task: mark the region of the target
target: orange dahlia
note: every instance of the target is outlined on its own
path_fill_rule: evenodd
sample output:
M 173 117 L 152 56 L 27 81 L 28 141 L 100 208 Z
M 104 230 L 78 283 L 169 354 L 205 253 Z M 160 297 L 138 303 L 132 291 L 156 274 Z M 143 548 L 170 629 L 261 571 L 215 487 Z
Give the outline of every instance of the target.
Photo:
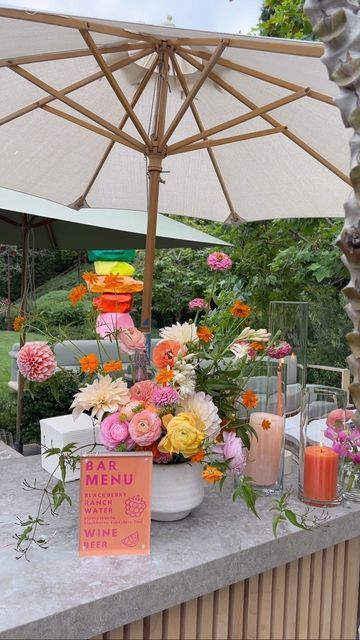
M 240 300 L 236 300 L 231 308 L 230 313 L 235 317 L 243 318 L 247 318 L 250 315 L 251 311 L 251 307 Z
M 90 354 L 86 356 L 85 356 L 79 360 L 79 362 L 81 369 L 84 373 L 92 374 L 96 372 L 99 366 L 99 360 L 96 354 Z
M 201 341 L 206 343 L 210 343 L 213 339 L 214 335 L 207 326 L 203 326 L 198 328 L 197 333 L 198 336 Z
M 105 363 L 104 362 L 103 368 L 105 374 L 112 372 L 121 371 L 123 367 L 122 362 L 119 360 L 112 360 Z
M 86 286 L 81 284 L 75 287 L 69 292 L 68 297 L 70 301 L 73 305 L 76 305 L 87 293 L 87 288 Z
M 250 390 L 244 391 L 241 395 L 242 402 L 245 407 L 249 409 L 252 409 L 256 407 L 258 403 L 258 399 L 257 395 L 254 391 Z
M 263 430 L 267 431 L 268 430 L 271 428 L 271 420 L 269 419 L 264 419 L 261 424 Z
M 219 481 L 220 481 L 224 474 L 217 468 L 213 466 L 209 465 L 205 469 L 202 474 L 202 478 L 212 484 L 214 484 Z

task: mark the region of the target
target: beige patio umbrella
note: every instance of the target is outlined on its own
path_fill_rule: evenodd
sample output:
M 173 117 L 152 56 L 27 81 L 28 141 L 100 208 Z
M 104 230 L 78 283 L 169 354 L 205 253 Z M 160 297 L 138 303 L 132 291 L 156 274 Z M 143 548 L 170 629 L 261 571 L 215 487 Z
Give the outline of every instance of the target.
M 203 32 L 0 8 L 0 185 L 78 208 L 82 206 L 148 210 L 145 283 L 142 314 L 142 330 L 150 331 L 151 295 L 157 212 L 186 215 L 213 220 L 239 222 L 278 218 L 337 216 L 348 193 L 348 135 L 333 104 L 334 87 L 319 59 L 323 52 L 322 44 Z

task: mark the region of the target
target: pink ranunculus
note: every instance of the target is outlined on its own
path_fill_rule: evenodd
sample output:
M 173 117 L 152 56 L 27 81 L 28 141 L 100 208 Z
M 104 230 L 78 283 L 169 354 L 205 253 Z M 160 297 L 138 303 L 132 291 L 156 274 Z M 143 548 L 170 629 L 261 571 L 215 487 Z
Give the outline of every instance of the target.
M 335 409 L 329 413 L 327 417 L 326 422 L 327 426 L 337 431 L 342 430 L 346 422 L 352 419 L 353 415 L 353 411 L 340 409 Z
M 132 355 L 138 351 L 145 351 L 146 344 L 145 341 L 145 337 L 143 333 L 134 327 L 129 327 L 119 333 L 119 337 L 120 349 L 127 354 Z
M 136 400 L 131 400 L 130 402 L 121 408 L 120 416 L 123 419 L 130 421 L 134 415 L 145 408 L 143 402 Z
M 214 252 L 208 256 L 207 260 L 207 264 L 212 270 L 217 271 L 223 271 L 231 269 L 232 265 L 232 261 L 230 257 L 226 254 L 222 252 Z
M 223 442 L 216 445 L 213 449 L 214 452 L 219 453 L 223 456 L 225 460 L 229 461 L 229 468 L 231 473 L 235 475 L 240 475 L 244 470 L 246 463 L 246 456 L 244 453 L 241 439 L 233 432 L 223 431 Z
M 209 304 L 202 298 L 193 298 L 188 304 L 189 309 L 192 310 L 206 310 L 209 308 Z
M 23 377 L 31 381 L 38 382 L 42 382 L 47 380 L 52 377 L 56 369 L 57 364 L 54 354 L 51 349 L 46 343 L 38 342 L 28 342 L 19 351 L 17 357 L 17 362 L 19 370 Z
M 145 405 L 151 403 L 153 394 L 156 384 L 149 380 L 145 380 L 135 383 L 130 389 L 130 396 L 131 400 L 132 400 L 144 403 Z
M 161 421 L 157 414 L 147 410 L 144 410 L 134 415 L 129 424 L 129 430 L 130 436 L 138 446 L 148 446 L 154 443 L 161 435 Z
M 121 444 L 126 444 L 128 449 L 133 449 L 135 444 L 129 435 L 129 425 L 128 421 L 119 421 L 120 412 L 110 414 L 110 415 L 101 422 L 100 427 L 100 437 L 103 444 L 110 449 L 114 449 Z

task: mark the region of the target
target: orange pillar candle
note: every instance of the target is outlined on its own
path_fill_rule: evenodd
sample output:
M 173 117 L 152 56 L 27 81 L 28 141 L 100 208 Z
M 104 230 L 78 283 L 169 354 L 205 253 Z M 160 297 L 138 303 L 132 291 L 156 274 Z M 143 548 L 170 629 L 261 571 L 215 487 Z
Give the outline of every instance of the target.
M 303 494 L 304 498 L 320 502 L 325 501 L 330 502 L 337 499 L 337 486 L 339 455 L 330 448 L 321 443 L 318 445 L 307 446 L 304 451 L 304 479 Z

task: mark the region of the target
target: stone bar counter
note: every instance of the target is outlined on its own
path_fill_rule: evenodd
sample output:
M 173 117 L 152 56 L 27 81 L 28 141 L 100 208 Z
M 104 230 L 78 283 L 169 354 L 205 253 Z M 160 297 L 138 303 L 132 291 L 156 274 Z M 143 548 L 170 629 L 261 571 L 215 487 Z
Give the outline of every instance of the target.
M 14 534 L 16 516 L 36 515 L 40 493 L 22 489 L 23 478 L 32 483 L 36 477 L 40 487 L 49 477 L 40 467 L 40 457 L 0 460 L 1 498 L 0 527 L 0 639 L 89 639 L 94 637 L 106 640 L 185 639 L 278 639 L 356 638 L 359 588 L 360 504 L 344 502 L 341 506 L 329 509 L 329 519 L 325 525 L 311 532 L 302 531 L 289 524 L 281 525 L 278 540 L 274 539 L 271 526 L 271 498 L 260 498 L 259 506 L 260 521 L 240 502 L 232 503 L 230 486 L 221 492 L 215 487 L 208 489 L 203 504 L 184 520 L 171 523 L 152 522 L 151 556 L 79 557 L 77 547 L 79 482 L 68 484 L 74 506 L 64 505 L 55 519 L 48 511 L 45 517 L 50 524 L 42 529 L 48 540 L 48 549 L 33 548 L 28 559 L 16 560 Z M 294 497 L 291 502 L 294 509 L 303 511 L 305 507 Z M 296 495 L 296 474 L 287 478 L 287 486 L 293 486 Z

